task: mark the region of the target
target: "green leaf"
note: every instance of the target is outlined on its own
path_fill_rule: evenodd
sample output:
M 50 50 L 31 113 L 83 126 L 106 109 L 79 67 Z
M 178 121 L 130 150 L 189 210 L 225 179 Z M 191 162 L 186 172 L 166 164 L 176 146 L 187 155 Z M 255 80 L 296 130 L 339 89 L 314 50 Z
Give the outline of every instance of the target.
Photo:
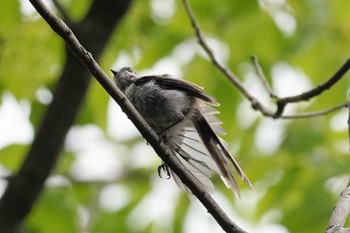
M 56 233 L 69 232 L 77 232 L 79 228 L 78 221 L 77 208 L 77 204 L 70 187 L 58 187 L 56 188 L 48 188 L 41 196 L 40 201 L 36 205 L 33 210 L 26 222 L 27 222 L 26 228 L 30 232 L 49 232 Z
M 25 145 L 13 144 L 9 146 L 0 150 L 0 164 L 4 166 L 6 168 L 11 170 L 12 171 L 17 171 L 17 170 L 22 163 L 25 153 L 28 148 L 29 147 Z

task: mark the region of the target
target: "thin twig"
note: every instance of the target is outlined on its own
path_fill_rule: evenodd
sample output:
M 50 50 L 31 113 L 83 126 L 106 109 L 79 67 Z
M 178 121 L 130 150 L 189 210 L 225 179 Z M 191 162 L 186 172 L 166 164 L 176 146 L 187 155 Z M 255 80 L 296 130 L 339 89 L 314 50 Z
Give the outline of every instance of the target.
M 214 65 L 231 81 L 250 102 L 253 109 L 260 111 L 264 116 L 268 117 L 275 118 L 276 112 L 266 107 L 254 96 L 246 89 L 242 83 L 234 73 L 228 68 L 219 62 L 219 61 L 215 56 L 211 48 L 210 48 L 203 35 L 198 22 L 187 0 L 182 0 L 186 11 L 188 15 L 195 32 L 199 44 L 207 54 Z
M 278 99 L 277 95 L 273 92 L 269 84 L 259 63 L 258 59 L 259 58 L 255 55 L 252 56 L 252 61 L 257 74 L 263 85 L 265 89 L 269 94 L 270 97 L 276 99 Z
M 345 189 L 341 194 L 340 198 L 334 209 L 330 219 L 329 223 L 325 232 L 328 233 L 350 233 L 350 228 L 344 228 L 344 225 L 348 216 L 350 213 L 350 181 Z
M 166 164 L 177 174 L 182 181 L 202 203 L 206 207 L 209 212 L 226 232 L 231 232 L 244 233 L 245 231 L 235 224 L 220 207 L 214 200 L 206 190 L 180 162 L 170 151 L 153 130 L 140 115 L 130 102 L 117 87 L 107 76 L 96 62 L 92 56 L 80 43 L 71 30 L 65 23 L 49 11 L 49 9 L 43 4 L 41 0 L 29 0 L 38 12 L 57 34 L 63 38 L 69 47 L 71 52 L 74 53 L 89 70 L 110 95 L 119 105 L 138 129 L 142 135 L 149 143 Z
M 314 88 L 306 92 L 293 96 L 281 98 L 277 98 L 272 91 L 268 91 L 276 101 L 276 110 L 274 111 L 266 107 L 244 87 L 242 83 L 236 75 L 228 68 L 219 62 L 219 61 L 215 56 L 212 50 L 206 41 L 198 22 L 187 0 L 182 0 L 184 6 L 196 35 L 199 44 L 207 54 L 214 65 L 236 86 L 239 90 L 251 103 L 252 108 L 261 112 L 264 116 L 269 117 L 276 119 L 287 119 L 284 117 L 282 117 L 286 104 L 310 100 L 309 99 L 319 95 L 326 90 L 331 88 L 335 83 L 339 81 L 350 68 L 350 57 L 336 73 L 325 82 Z M 304 114 L 296 115 L 288 117 L 288 119 L 295 118 L 311 117 L 320 115 L 320 113 L 315 114 Z M 263 75 L 262 70 L 260 75 L 258 75 L 261 80 L 266 80 Z M 328 113 L 328 111 L 324 111 L 324 115 Z M 269 86 L 265 84 L 265 88 Z M 333 107 L 337 108 L 338 106 Z
M 326 81 L 318 86 L 306 92 L 304 92 L 298 95 L 281 98 L 277 99 L 277 109 L 274 117 L 279 118 L 283 113 L 286 105 L 290 103 L 294 103 L 303 101 L 307 101 L 312 98 L 319 95 L 325 91 L 329 89 L 337 82 L 341 79 L 350 68 L 350 57 L 339 69 L 337 72 Z
M 307 101 L 312 98 L 319 95 L 324 92 L 324 91 L 329 89 L 337 82 L 341 79 L 350 68 L 350 57 L 340 68 L 337 72 L 326 81 L 318 86 L 306 92 L 304 92 L 298 95 L 281 98 L 277 100 L 277 105 L 276 118 L 281 116 L 283 112 L 285 107 L 288 103 L 292 103 L 304 101 Z
M 215 57 L 214 53 L 208 44 L 204 37 L 200 28 L 197 20 L 187 0 L 183 0 L 183 3 L 189 17 L 191 21 L 191 23 L 195 31 L 198 41 L 200 45 L 204 50 L 206 52 L 210 59 L 219 70 L 223 72 L 236 87 L 250 100 L 254 100 L 255 98 L 248 91 L 243 85 L 242 83 L 234 73 L 226 67 L 220 63 L 216 57 Z
M 279 102 L 284 103 L 293 103 L 302 101 L 306 101 L 314 97 L 319 95 L 323 92 L 331 88 L 335 83 L 341 79 L 350 68 L 350 57 L 339 69 L 337 72 L 326 81 L 318 86 L 306 92 L 304 92 L 298 95 L 283 98 L 279 99 Z
M 340 104 L 330 108 L 324 110 L 311 112 L 305 113 L 301 113 L 293 115 L 283 115 L 279 118 L 284 119 L 293 119 L 308 118 L 322 116 L 330 113 L 335 111 L 349 106 L 349 102 L 345 102 L 345 103 Z

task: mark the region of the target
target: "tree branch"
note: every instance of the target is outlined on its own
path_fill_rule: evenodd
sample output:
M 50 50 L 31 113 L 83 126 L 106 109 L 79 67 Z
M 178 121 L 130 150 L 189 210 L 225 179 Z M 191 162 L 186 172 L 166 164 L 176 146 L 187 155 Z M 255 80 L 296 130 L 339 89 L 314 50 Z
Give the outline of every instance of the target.
M 221 72 L 225 74 L 225 75 L 249 100 L 254 101 L 255 97 L 248 92 L 248 91 L 243 85 L 236 75 L 230 70 L 219 62 L 214 53 L 206 41 L 201 30 L 193 12 L 187 0 L 182 0 L 186 11 L 191 21 L 191 23 L 195 31 L 195 33 L 197 37 L 198 42 L 205 52 L 206 52 L 210 59 L 213 63 Z
M 334 75 L 325 82 L 317 87 L 298 95 L 283 98 L 279 98 L 273 93 L 268 84 L 259 64 L 254 56 L 253 59 L 253 63 L 260 79 L 261 79 L 265 88 L 270 95 L 270 97 L 276 99 L 276 110 L 272 110 L 266 107 L 252 94 L 244 86 L 238 77 L 227 67 L 219 62 L 214 53 L 206 41 L 198 22 L 187 0 L 182 0 L 185 9 L 190 20 L 199 44 L 209 57 L 215 67 L 223 73 L 233 84 L 251 103 L 253 109 L 261 112 L 264 116 L 274 118 L 287 119 L 298 118 L 313 117 L 323 115 L 333 111 L 320 111 L 316 114 L 301 114 L 283 117 L 284 110 L 287 104 L 309 100 L 311 98 L 319 95 L 326 90 L 331 88 L 335 83 L 339 81 L 350 68 L 350 57 Z M 331 109 L 338 109 L 337 105 Z
M 271 88 L 267 80 L 261 67 L 258 60 L 258 57 L 255 55 L 252 56 L 252 61 L 257 74 L 261 81 L 265 89 L 269 94 L 270 97 L 273 98 L 278 99 L 278 97 L 274 93 Z
M 349 139 L 350 137 L 350 111 L 349 102 L 338 105 L 325 110 L 300 114 L 283 116 L 284 110 L 287 104 L 309 100 L 309 99 L 319 95 L 331 87 L 341 79 L 350 68 L 350 59 L 347 60 L 335 74 L 326 81 L 318 86 L 306 92 L 293 96 L 282 98 L 280 98 L 275 95 L 270 87 L 258 61 L 256 56 L 252 57 L 254 67 L 255 67 L 257 74 L 265 89 L 269 94 L 271 98 L 275 99 L 277 108 L 275 112 L 267 108 L 245 88 L 241 82 L 234 73 L 218 61 L 216 57 L 206 41 L 200 28 L 197 20 L 187 0 L 182 0 L 186 11 L 193 27 L 199 44 L 207 54 L 212 62 L 236 87 L 251 103 L 253 109 L 260 111 L 263 115 L 268 117 L 286 119 L 306 118 L 324 115 L 344 107 L 349 107 L 349 117 L 348 121 L 349 127 Z M 350 212 L 350 181 L 347 189 L 342 193 L 341 198 L 334 211 L 328 227 L 325 233 L 350 233 L 350 228 L 343 228 L 346 219 Z
M 325 232 L 328 233 L 350 233 L 350 228 L 344 228 L 344 225 L 348 216 L 350 212 L 350 180 L 346 188 L 341 194 L 340 198 L 334 209 L 330 219 L 329 223 Z
M 350 68 L 350 59 L 348 59 L 333 76 L 330 77 L 327 81 L 312 89 L 306 92 L 302 93 L 298 95 L 282 98 L 278 100 L 278 102 L 283 103 L 293 103 L 302 101 L 306 101 L 314 97 L 319 95 L 326 90 L 330 89 L 333 85 L 341 79 Z
M 349 102 L 345 102 L 345 103 L 340 104 L 324 110 L 312 112 L 303 113 L 292 115 L 284 115 L 279 118 L 284 119 L 292 119 L 305 118 L 309 118 L 313 117 L 322 116 L 340 109 L 343 108 L 348 108 L 349 106 Z
M 33 5 L 42 17 L 44 18 L 54 31 L 64 39 L 69 47 L 71 52 L 74 53 L 95 77 L 97 81 L 101 84 L 115 101 L 120 105 L 122 109 L 158 154 L 166 163 L 190 189 L 203 204 L 215 219 L 226 232 L 234 232 L 241 233 L 245 232 L 232 221 L 213 199 L 210 195 L 199 183 L 193 176 L 179 161 L 160 140 L 157 134 L 152 130 L 138 113 L 133 106 L 123 94 L 109 79 L 96 62 L 92 56 L 79 42 L 69 27 L 53 14 L 49 10 L 40 0 L 30 0 Z
M 348 59 L 340 68 L 336 73 L 325 82 L 314 88 L 306 92 L 302 93 L 298 95 L 282 98 L 277 99 L 277 109 L 276 113 L 275 118 L 277 118 L 281 116 L 283 112 L 285 107 L 288 103 L 292 103 L 304 101 L 307 101 L 312 98 L 319 95 L 324 92 L 324 91 L 329 89 L 337 82 L 341 79 L 350 68 L 350 59 Z

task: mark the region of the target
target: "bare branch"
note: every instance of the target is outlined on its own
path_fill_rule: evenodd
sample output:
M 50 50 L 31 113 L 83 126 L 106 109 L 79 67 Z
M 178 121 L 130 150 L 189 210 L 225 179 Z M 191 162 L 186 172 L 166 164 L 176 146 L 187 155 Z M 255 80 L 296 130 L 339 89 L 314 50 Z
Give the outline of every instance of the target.
M 226 67 L 217 60 L 212 50 L 206 42 L 202 32 L 190 6 L 187 0 L 183 0 L 183 3 L 195 32 L 199 45 L 202 47 L 209 57 L 214 65 L 230 80 L 251 103 L 252 107 L 256 110 L 260 111 L 264 116 L 275 118 L 288 119 L 304 118 L 313 117 L 324 115 L 344 107 L 349 107 L 350 103 L 347 102 L 330 108 L 325 110 L 294 115 L 289 115 L 283 116 L 284 110 L 287 104 L 310 100 L 309 99 L 319 95 L 326 90 L 331 88 L 335 83 L 339 81 L 350 68 L 350 59 L 348 59 L 336 73 L 326 81 L 318 86 L 306 92 L 293 96 L 282 98 L 278 98 L 271 89 L 264 75 L 256 57 L 253 55 L 253 63 L 258 75 L 270 97 L 276 99 L 277 108 L 275 112 L 263 106 L 242 84 L 236 75 L 235 75 Z M 341 198 L 334 211 L 328 227 L 325 233 L 350 233 L 350 228 L 342 228 L 350 211 L 350 181 L 348 186 L 341 196 Z M 349 109 L 349 136 L 350 138 L 350 107 Z
M 329 223 L 325 232 L 328 233 L 350 233 L 350 228 L 344 228 L 344 225 L 348 216 L 350 212 L 350 180 L 346 188 L 341 194 L 340 198 L 334 209 L 330 219 Z
M 293 115 L 283 115 L 279 118 L 283 119 L 287 119 L 308 118 L 322 116 L 330 113 L 340 109 L 342 108 L 349 107 L 349 103 L 347 102 L 340 104 L 335 106 L 328 109 L 323 110 L 319 111 L 304 113 L 297 114 Z
M 179 161 L 169 150 L 152 129 L 144 120 L 129 101 L 111 80 L 107 76 L 99 66 L 89 52 L 83 47 L 75 36 L 70 28 L 63 22 L 53 14 L 49 10 L 40 0 L 30 0 L 30 1 L 39 13 L 47 22 L 56 33 L 62 37 L 70 48 L 70 51 L 76 55 L 95 77 L 97 81 L 101 84 L 110 95 L 121 107 L 138 129 L 144 137 L 168 166 L 177 174 L 184 184 L 188 186 L 193 193 L 199 199 L 220 225 L 226 232 L 234 232 L 241 233 L 245 232 L 231 220 L 210 195 L 199 183 L 193 176 Z
M 278 100 L 278 102 L 283 103 L 291 103 L 310 100 L 309 99 L 319 95 L 326 90 L 330 89 L 335 83 L 341 79 L 350 68 L 350 59 L 348 59 L 340 68 L 336 73 L 325 82 L 321 84 L 315 88 L 301 94 L 293 96 L 282 98 Z
M 246 89 L 238 78 L 234 73 L 219 62 L 211 48 L 210 48 L 203 35 L 198 23 L 192 10 L 187 0 L 183 0 L 184 5 L 188 15 L 189 15 L 191 22 L 196 34 L 198 41 L 198 42 L 207 54 L 215 66 L 228 77 L 231 82 L 245 95 L 248 99 L 252 101 L 256 100 Z
M 314 88 L 306 92 L 304 92 L 298 95 L 288 97 L 280 98 L 277 101 L 277 110 L 275 116 L 275 118 L 279 118 L 283 113 L 285 106 L 290 103 L 294 103 L 303 101 L 307 101 L 312 98 L 319 95 L 325 91 L 326 90 L 330 89 L 335 83 L 341 79 L 350 68 L 350 59 L 348 59 L 340 68 L 336 73 L 325 82 Z M 318 116 L 320 115 L 315 115 Z
M 337 106 L 333 107 L 334 110 L 326 110 L 313 113 L 309 113 L 292 116 L 286 116 L 282 117 L 285 108 L 287 104 L 310 100 L 308 99 L 319 95 L 326 90 L 331 88 L 335 83 L 339 81 L 350 68 L 350 59 L 348 59 L 338 71 L 334 75 L 321 85 L 306 92 L 294 96 L 279 98 L 274 94 L 268 84 L 259 64 L 254 56 L 253 61 L 259 77 L 262 81 L 265 88 L 272 98 L 276 99 L 276 110 L 272 110 L 266 107 L 244 87 L 242 83 L 236 75 L 227 67 L 219 62 L 219 60 L 215 57 L 214 53 L 207 43 L 197 20 L 187 0 L 182 0 L 185 8 L 195 32 L 199 44 L 207 54 L 214 65 L 229 79 L 250 102 L 253 109 L 261 112 L 264 116 L 276 119 L 280 118 L 280 119 L 303 118 L 319 116 L 333 111 L 340 108 Z
M 348 59 L 334 75 L 325 82 L 321 84 L 317 87 L 306 92 L 302 93 L 298 95 L 282 98 L 278 99 L 277 102 L 277 109 L 275 117 L 277 118 L 281 116 L 283 112 L 285 107 L 288 103 L 292 103 L 309 100 L 309 99 L 319 95 L 326 90 L 330 89 L 337 81 L 339 81 L 350 68 L 350 59 Z
M 273 98 L 277 99 L 278 98 L 273 92 L 269 84 L 259 63 L 258 59 L 259 58 L 255 55 L 252 56 L 252 61 L 258 76 L 262 83 L 265 89 L 269 94 L 270 97 Z

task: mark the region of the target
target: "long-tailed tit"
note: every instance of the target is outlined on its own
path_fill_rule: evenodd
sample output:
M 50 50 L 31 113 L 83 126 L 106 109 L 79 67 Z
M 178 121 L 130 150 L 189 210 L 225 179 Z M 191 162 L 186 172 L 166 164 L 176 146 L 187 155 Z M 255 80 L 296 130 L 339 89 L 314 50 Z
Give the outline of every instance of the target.
M 129 67 L 125 67 L 117 71 L 111 70 L 114 75 L 114 82 L 131 102 L 145 120 L 163 140 L 170 150 L 175 154 L 182 163 L 207 190 L 211 193 L 215 190 L 210 178 L 213 172 L 217 173 L 228 187 L 239 196 L 239 190 L 235 179 L 232 173 L 233 168 L 246 184 L 252 187 L 250 182 L 238 164 L 231 155 L 228 150 L 226 144 L 218 135 L 226 133 L 220 126 L 221 122 L 214 114 L 220 113 L 211 106 L 217 106 L 219 105 L 214 98 L 204 93 L 203 88 L 189 82 L 175 78 L 168 74 L 159 75 L 141 76 L 136 73 Z M 171 171 L 164 163 L 158 169 L 159 174 L 162 169 L 167 172 L 168 176 L 172 175 L 177 185 L 182 189 L 190 193 L 190 191 L 181 181 L 176 174 Z

